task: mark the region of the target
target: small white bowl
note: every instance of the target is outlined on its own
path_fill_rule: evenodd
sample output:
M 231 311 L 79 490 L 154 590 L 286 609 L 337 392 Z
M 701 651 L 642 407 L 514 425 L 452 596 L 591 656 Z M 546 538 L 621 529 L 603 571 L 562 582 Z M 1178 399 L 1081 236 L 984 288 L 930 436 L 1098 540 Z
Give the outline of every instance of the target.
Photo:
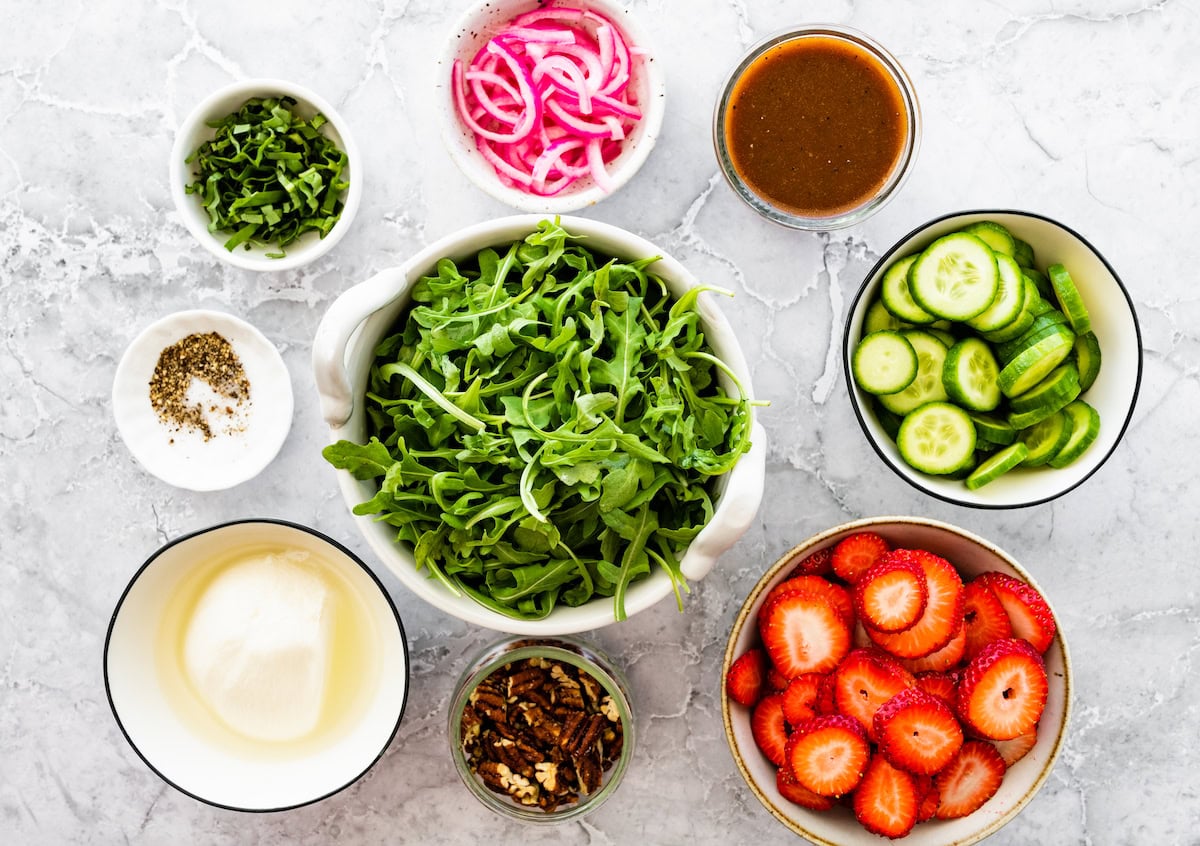
M 173 486 L 196 491 L 211 491 L 229 488 L 253 478 L 273 460 L 286 439 L 293 418 L 293 397 L 289 374 L 279 352 L 264 335 L 248 323 L 227 313 L 204 310 L 176 312 L 148 326 L 130 343 L 117 368 L 112 391 L 113 411 L 119 433 L 138 462 L 149 472 Z M 149 387 L 161 351 L 191 334 L 217 332 L 228 341 L 239 358 L 250 386 L 249 400 L 231 417 L 213 417 L 214 434 L 208 441 L 196 430 L 177 429 L 159 419 L 151 403 Z M 227 432 L 218 427 L 228 424 L 235 428 Z
M 883 461 L 907 483 L 948 503 L 987 509 L 1016 508 L 1046 503 L 1076 488 L 1094 474 L 1115 450 L 1132 417 L 1140 385 L 1142 366 L 1141 334 L 1131 298 L 1116 272 L 1090 242 L 1066 225 L 1031 212 L 1004 210 L 953 212 L 922 225 L 895 243 L 871 270 L 850 307 L 843 336 L 843 365 L 851 403 L 866 436 Z M 1033 246 L 1039 268 L 1059 261 L 1069 270 L 1089 311 L 1094 332 L 1101 346 L 1102 364 L 1098 378 L 1082 398 L 1096 409 L 1102 419 L 1099 437 L 1079 459 L 1064 468 L 1017 468 L 973 492 L 962 481 L 923 474 L 904 463 L 894 441 L 887 435 L 873 411 L 873 398 L 859 388 L 852 376 L 851 359 L 861 337 L 862 321 L 871 302 L 877 299 L 883 274 L 896 258 L 919 251 L 939 237 L 981 220 L 993 220 Z
M 628 182 L 646 161 L 659 135 L 665 111 L 665 78 L 661 60 L 657 58 L 649 37 L 629 8 L 612 0 L 553 0 L 549 4 L 542 0 L 481 0 L 470 7 L 453 27 L 442 55 L 437 63 L 435 88 L 443 139 L 455 163 L 474 184 L 490 196 L 523 212 L 557 214 L 573 212 L 602 201 Z M 608 167 L 613 185 L 612 192 L 605 192 L 589 177 L 582 177 L 557 196 L 543 197 L 504 185 L 493 167 L 477 149 L 474 132 L 458 118 L 451 82 L 451 70 L 456 59 L 468 63 L 495 32 L 516 16 L 547 5 L 593 10 L 607 17 L 620 28 L 629 44 L 648 51 L 644 56 L 633 56 L 630 85 L 644 114 L 623 143 L 623 150 Z
M 762 576 L 744 601 L 730 632 L 720 678 L 724 680 L 733 661 L 758 641 L 757 613 L 770 590 L 789 576 L 796 563 L 817 550 L 831 547 L 848 535 L 863 531 L 875 531 L 896 547 L 926 549 L 949 560 L 966 580 L 991 569 L 1019 578 L 1048 598 L 1032 578 L 1011 556 L 987 541 L 953 525 L 917 517 L 875 517 L 850 522 L 817 534 L 788 551 Z M 909 846 L 970 846 L 997 832 L 1025 807 L 1047 780 L 1066 737 L 1071 708 L 1072 679 L 1069 655 L 1059 615 L 1054 614 L 1059 630 L 1044 657 L 1049 683 L 1048 699 L 1038 728 L 1036 745 L 1008 770 L 996 794 L 977 811 L 961 819 L 928 821 L 919 824 L 901 841 Z M 726 738 L 740 773 L 763 806 L 791 830 L 819 846 L 878 846 L 882 839 L 862 828 L 847 805 L 841 804 L 826 812 L 811 811 L 786 799 L 776 790 L 776 768 L 754 744 L 749 709 L 731 701 L 722 682 L 721 701 Z
M 153 554 L 136 573 L 115 607 L 106 638 L 103 661 L 106 692 L 117 723 L 138 756 L 169 785 L 196 799 L 226 809 L 258 812 L 284 810 L 324 799 L 355 782 L 382 756 L 398 729 L 407 699 L 409 676 L 407 645 L 402 623 L 383 586 L 365 564 L 346 548 L 308 527 L 276 520 L 247 520 L 220 525 L 172 540 Z M 280 745 L 238 738 L 233 742 L 207 724 L 196 697 L 172 669 L 165 627 L 171 624 L 170 610 L 190 581 L 203 577 L 203 566 L 217 558 L 263 547 L 281 547 L 303 551 L 320 560 L 331 576 L 348 586 L 360 615 L 357 619 L 378 651 L 364 665 L 363 682 L 338 722 L 298 744 Z
M 470 226 L 428 246 L 399 267 L 388 269 L 346 291 L 332 304 L 318 328 L 312 349 L 315 379 L 331 442 L 345 439 L 363 444 L 368 438 L 363 398 L 375 349 L 409 305 L 410 288 L 423 276 L 434 273 L 438 259 L 466 260 L 486 247 L 506 246 L 529 235 L 544 218 L 538 214 L 502 218 Z M 558 606 L 542 620 L 516 620 L 481 605 L 465 595 L 455 595 L 438 580 L 417 569 L 411 550 L 395 542 L 395 529 L 370 514 L 353 518 L 375 552 L 407 588 L 434 606 L 459 619 L 494 630 L 538 636 L 573 634 L 615 623 L 613 598 L 597 598 L 576 607 Z M 690 545 L 680 564 L 681 573 L 692 583 L 706 576 L 718 559 L 748 529 L 758 509 L 763 492 L 767 436 L 760 424 L 752 423 L 752 447 L 728 473 L 717 480 L 714 516 Z M 583 218 L 562 217 L 560 225 L 594 251 L 627 260 L 661 256 L 647 271 L 660 275 L 676 299 L 700 283 L 679 262 L 645 239 L 615 226 Z M 749 368 L 730 324 L 705 293 L 697 300 L 705 335 L 714 353 L 728 365 L 753 398 Z M 674 593 L 668 572 L 657 567 L 651 575 L 630 585 L 623 606 L 630 617 Z M 358 481 L 347 471 L 336 472 L 346 505 L 353 507 L 372 498 L 379 491 L 375 480 Z
M 202 246 L 225 263 L 244 269 L 260 271 L 280 271 L 292 269 L 308 264 L 331 250 L 348 231 L 360 205 L 363 181 L 362 159 L 347 123 L 330 103 L 308 88 L 281 79 L 257 78 L 234 83 L 209 95 L 190 112 L 178 129 L 170 157 L 169 180 L 171 195 L 185 225 Z M 307 119 L 320 112 L 329 121 L 320 130 L 347 155 L 348 161 L 343 176 L 350 182 L 343 199 L 343 210 L 338 220 L 326 237 L 322 238 L 315 232 L 306 233 L 287 247 L 283 258 L 270 258 L 266 255 L 279 249 L 273 245 L 244 247 L 240 246 L 231 251 L 223 246 L 230 236 L 227 232 L 209 232 L 209 219 L 199 196 L 186 194 L 185 186 L 194 181 L 194 172 L 186 160 L 205 141 L 213 138 L 216 131 L 205 122 L 223 118 L 236 111 L 250 98 L 285 96 L 295 99 L 297 112 Z

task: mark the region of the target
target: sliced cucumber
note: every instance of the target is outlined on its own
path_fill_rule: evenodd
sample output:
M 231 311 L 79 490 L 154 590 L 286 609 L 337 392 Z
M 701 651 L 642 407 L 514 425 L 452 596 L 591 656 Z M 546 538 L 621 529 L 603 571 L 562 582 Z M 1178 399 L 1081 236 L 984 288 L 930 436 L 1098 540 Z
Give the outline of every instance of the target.
M 975 426 L 978 438 L 977 449 L 984 443 L 1006 445 L 1015 441 L 1019 433 L 1008 422 L 990 414 L 974 413 L 969 412 L 969 416 Z
M 909 413 L 902 422 L 896 441 L 901 457 L 914 469 L 934 475 L 944 475 L 956 472 L 973 460 L 976 443 L 975 428 L 966 412 L 954 405 L 946 402 L 930 402 Z
M 1051 467 L 1062 468 L 1077 460 L 1097 439 L 1100 429 L 1100 420 L 1098 412 L 1092 407 L 1082 400 L 1076 400 L 1067 406 L 1064 412 L 1069 421 L 1071 429 L 1067 442 L 1057 454 L 1047 462 Z
M 1014 412 L 1021 413 L 1053 407 L 1054 412 L 1064 407 L 1080 394 L 1080 384 L 1078 370 L 1073 362 L 1067 361 L 1059 366 L 1030 390 L 1010 399 L 1009 407 Z
M 1030 244 L 1014 236 L 1014 248 L 1013 257 L 1022 268 L 1030 268 L 1034 267 L 1035 259 L 1033 248 Z
M 895 317 L 884 305 L 881 299 L 876 299 L 868 307 L 863 322 L 863 332 L 864 336 L 880 331 L 888 330 L 895 331 L 911 325 Z
M 1007 255 L 997 254 L 996 259 L 999 273 L 997 293 L 991 305 L 982 313 L 966 321 L 967 325 L 980 332 L 1000 330 L 1010 325 L 1020 317 L 1025 303 L 1026 293 L 1025 279 L 1015 261 Z
M 903 416 L 929 401 L 943 401 L 948 398 L 942 382 L 942 374 L 947 348 L 940 340 L 927 332 L 919 330 L 907 330 L 902 333 L 912 346 L 918 357 L 918 374 L 908 387 L 896 393 L 878 396 L 880 403 L 892 413 Z
M 1023 308 L 1017 319 L 1007 326 L 995 331 L 981 333 L 984 338 L 990 342 L 999 343 L 1014 339 L 1025 333 L 1031 326 L 1035 318 L 1032 312 L 1028 309 Z
M 986 220 L 974 223 L 965 227 L 960 231 L 972 234 L 984 241 L 995 253 L 1005 255 L 1010 257 L 1014 256 L 1016 249 L 1015 240 L 1007 228 L 995 222 Z
M 935 328 L 931 326 L 921 328 L 942 342 L 948 348 L 952 347 L 959 339 L 951 332 L 945 329 Z
M 1000 390 L 1008 397 L 1018 396 L 1038 383 L 1059 365 L 1073 349 L 1074 338 L 1069 334 L 1056 333 L 1046 337 L 1024 350 L 1005 365 L 997 379 Z
M 1074 352 L 1079 373 L 1081 392 L 1086 391 L 1093 385 L 1100 371 L 1101 363 L 1101 352 L 1098 340 L 1093 332 L 1089 332 L 1077 337 L 1074 346 Z
M 1029 277 L 1035 284 L 1041 296 L 1051 300 L 1054 296 L 1053 288 L 1045 274 L 1031 266 L 1023 267 L 1023 273 Z
M 1021 464 L 1028 454 L 1028 450 L 1024 443 L 1016 442 L 995 453 L 979 465 L 966 479 L 965 483 L 968 489 L 975 490 L 987 484 Z
M 852 371 L 856 382 L 863 390 L 873 394 L 890 394 L 903 390 L 916 378 L 918 370 L 917 355 L 909 341 L 899 332 L 887 330 L 869 334 L 858 343 L 852 358 Z
M 964 321 L 981 313 L 991 305 L 999 286 L 999 272 L 995 256 L 990 247 L 976 236 L 958 231 L 938 239 L 925 249 L 911 267 L 909 275 L 909 288 L 914 300 L 927 312 L 946 319 Z
M 875 413 L 878 420 L 885 433 L 894 441 L 897 435 L 903 418 L 891 412 L 876 400 L 873 404 Z
M 1045 464 L 1057 455 L 1066 443 L 1071 433 L 1067 415 L 1062 411 L 1058 411 L 1037 424 L 1022 431 L 1021 440 L 1028 449 L 1028 454 L 1023 462 L 1025 466 L 1035 467 Z
M 1077 335 L 1083 335 L 1091 330 L 1090 317 L 1081 296 L 1070 275 L 1062 264 L 1053 264 L 1048 269 L 1048 275 L 1061 309 L 1066 315 L 1073 329 Z
M 1058 331 L 1070 333 L 1070 329 L 1066 325 L 1066 318 L 1055 309 L 1035 318 L 1025 333 L 1016 339 L 997 343 L 995 350 L 999 361 L 1005 364 L 1025 349 L 1048 335 Z
M 983 412 L 992 411 L 1000 405 L 1002 398 L 997 382 L 999 368 L 990 347 L 979 338 L 968 338 L 958 342 L 948 350 L 943 367 L 942 380 L 948 397 L 960 406 L 972 411 Z
M 908 281 L 909 270 L 920 254 L 914 254 L 900 259 L 893 263 L 884 274 L 880 286 L 880 298 L 885 307 L 898 319 L 915 325 L 930 324 L 936 321 L 936 317 L 922 309 L 913 299 L 909 290 Z

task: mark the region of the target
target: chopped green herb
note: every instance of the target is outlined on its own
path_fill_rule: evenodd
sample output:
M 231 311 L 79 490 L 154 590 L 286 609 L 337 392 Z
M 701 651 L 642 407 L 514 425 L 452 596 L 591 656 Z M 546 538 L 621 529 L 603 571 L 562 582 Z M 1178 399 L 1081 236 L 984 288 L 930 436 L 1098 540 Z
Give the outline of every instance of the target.
M 697 303 L 699 287 L 674 300 L 661 279 L 647 271 L 655 257 L 627 263 L 596 254 L 582 246 L 555 222 L 545 221 L 525 241 L 483 251 L 462 267 L 445 258 L 412 288 L 412 307 L 377 348 L 366 394 L 369 440 L 365 445 L 343 440 L 324 449 L 326 460 L 360 479 L 381 479 L 377 495 L 353 509 L 396 527 L 398 542 L 411 546 L 417 563 L 454 592 L 516 619 L 543 619 L 559 602 L 576 607 L 596 597 L 613 597 L 616 619 L 625 617 L 624 596 L 629 585 L 659 565 L 670 575 L 682 609 L 680 556 L 713 514 L 713 479 L 729 471 L 750 445 L 750 401 L 730 370 L 713 355 L 703 333 Z M 721 372 L 730 377 L 739 395 L 729 397 L 717 381 Z
M 209 217 L 209 231 L 231 233 L 224 246 L 231 251 L 240 245 L 270 245 L 278 248 L 267 255 L 274 258 L 285 256 L 284 249 L 306 232 L 316 231 L 322 239 L 331 231 L 342 213 L 342 196 L 350 184 L 344 174 L 348 161 L 347 155 L 318 130 L 328 121 L 321 113 L 308 121 L 294 113 L 295 100 L 289 97 L 250 99 L 235 113 L 207 124 L 216 130 L 214 139 L 204 142 L 185 162 L 195 166 L 195 182 L 186 185 L 186 193 L 199 195 Z

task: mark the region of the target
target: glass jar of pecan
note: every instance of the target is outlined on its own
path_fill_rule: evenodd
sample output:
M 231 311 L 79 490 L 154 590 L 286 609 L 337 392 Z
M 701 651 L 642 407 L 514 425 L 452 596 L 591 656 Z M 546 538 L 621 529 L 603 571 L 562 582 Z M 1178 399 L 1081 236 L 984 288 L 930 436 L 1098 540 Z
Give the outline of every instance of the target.
M 571 637 L 509 638 L 490 645 L 473 660 L 461 676 L 450 706 L 448 731 L 453 759 L 462 781 L 482 803 L 501 815 L 532 823 L 560 822 L 593 812 L 616 790 L 633 754 L 635 734 L 627 683 L 621 673 L 602 652 Z

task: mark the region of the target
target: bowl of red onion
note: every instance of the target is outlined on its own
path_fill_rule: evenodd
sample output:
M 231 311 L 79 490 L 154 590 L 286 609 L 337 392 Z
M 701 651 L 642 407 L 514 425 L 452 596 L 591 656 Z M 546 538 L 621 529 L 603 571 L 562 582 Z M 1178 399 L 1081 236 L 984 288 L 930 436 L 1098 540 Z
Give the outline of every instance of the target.
M 579 0 L 564 4 L 534 0 L 486 0 L 474 4 L 455 25 L 437 70 L 444 139 L 455 162 L 470 180 L 492 197 L 526 212 L 557 214 L 578 210 L 603 200 L 627 182 L 645 162 L 661 129 L 666 91 L 661 63 L 656 61 L 647 36 L 630 11 L 612 0 Z

